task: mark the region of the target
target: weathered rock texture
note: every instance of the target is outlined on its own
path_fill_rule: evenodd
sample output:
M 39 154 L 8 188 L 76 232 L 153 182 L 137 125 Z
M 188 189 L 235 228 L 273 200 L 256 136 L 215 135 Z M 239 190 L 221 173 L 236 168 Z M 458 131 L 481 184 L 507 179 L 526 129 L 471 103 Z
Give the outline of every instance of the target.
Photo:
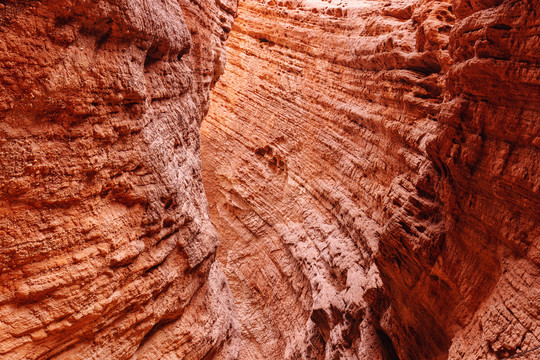
M 540 20 L 538 0 L 435 1 L 423 0 L 355 1 L 277 1 L 245 0 L 241 4 L 228 47 L 229 57 L 226 72 L 214 90 L 211 110 L 202 128 L 203 176 L 214 222 L 222 241 L 219 256 L 236 301 L 243 337 L 241 359 L 497 359 L 517 354 L 523 359 L 538 358 L 540 342 L 540 118 Z
M 225 359 L 236 358 L 238 351 L 238 329 L 230 290 L 214 256 L 218 238 L 211 224 L 200 175 L 199 126 L 208 107 L 208 91 L 223 69 L 223 48 L 236 7 L 235 0 L 199 0 L 4 1 L 0 1 L 0 359 Z

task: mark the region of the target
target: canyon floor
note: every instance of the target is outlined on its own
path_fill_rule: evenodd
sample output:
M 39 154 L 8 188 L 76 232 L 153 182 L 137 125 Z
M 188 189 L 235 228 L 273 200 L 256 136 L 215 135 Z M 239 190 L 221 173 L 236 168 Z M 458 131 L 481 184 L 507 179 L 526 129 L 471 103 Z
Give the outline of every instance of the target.
M 531 360 L 540 358 L 540 2 L 536 0 L 54 0 L 0 0 L 0 360 L 114 360 L 171 359 L 200 360 Z

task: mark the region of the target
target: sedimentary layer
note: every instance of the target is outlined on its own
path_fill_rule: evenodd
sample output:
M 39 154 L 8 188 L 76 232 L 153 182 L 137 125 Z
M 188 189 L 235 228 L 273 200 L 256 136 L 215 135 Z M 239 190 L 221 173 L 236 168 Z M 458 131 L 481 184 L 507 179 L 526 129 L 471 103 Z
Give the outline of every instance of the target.
M 214 89 L 210 112 L 202 128 L 203 175 L 213 221 L 222 240 L 218 256 L 235 297 L 243 338 L 240 359 L 495 359 L 521 354 L 524 359 L 537 357 L 540 344 L 540 217 L 539 175 L 540 120 L 539 18 L 537 1 L 307 1 L 242 0 L 228 46 L 226 73 Z
M 183 0 L 17 1 L 0 1 L 0 359 L 234 359 L 238 352 L 238 330 L 231 293 L 215 258 L 217 236 L 210 222 L 200 174 L 199 125 L 207 111 L 209 90 L 223 70 L 224 46 L 236 8 L 236 1 Z

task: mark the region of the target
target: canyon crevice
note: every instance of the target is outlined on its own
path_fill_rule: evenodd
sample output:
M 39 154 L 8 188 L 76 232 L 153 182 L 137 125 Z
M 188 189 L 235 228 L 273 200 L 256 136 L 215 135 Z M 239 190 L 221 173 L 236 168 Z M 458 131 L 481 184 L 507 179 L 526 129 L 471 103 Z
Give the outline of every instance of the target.
M 210 111 L 202 127 L 203 180 L 209 201 L 212 220 L 220 236 L 219 258 L 234 295 L 242 333 L 240 359 L 501 359 L 516 355 L 521 359 L 536 359 L 540 352 L 540 176 L 539 172 L 540 120 L 540 20 L 537 1 L 450 1 L 242 0 L 228 44 L 228 60 L 225 73 L 213 91 Z
M 282 360 L 537 359 L 540 353 L 540 23 L 538 0 L 239 0 L 33 0 L 0 0 L 0 359 L 91 359 Z

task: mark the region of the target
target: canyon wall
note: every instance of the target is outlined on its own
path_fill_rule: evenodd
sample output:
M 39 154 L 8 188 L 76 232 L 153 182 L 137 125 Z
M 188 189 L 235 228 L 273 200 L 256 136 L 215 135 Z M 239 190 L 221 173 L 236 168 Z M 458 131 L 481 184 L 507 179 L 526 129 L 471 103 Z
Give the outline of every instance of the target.
M 516 355 L 521 359 L 533 359 L 540 355 L 540 150 L 540 30 L 539 1 L 516 0 L 442 1 L 421 0 L 355 1 L 340 0 L 243 0 L 229 40 L 227 70 L 214 89 L 210 112 L 202 127 L 203 176 L 212 218 L 222 241 L 217 253 L 235 298 L 242 334 L 240 359 L 500 359 Z
M 97 1 L 0 0 L 0 359 L 237 359 L 239 333 L 232 297 L 226 281 L 214 257 L 218 238 L 210 222 L 201 179 L 199 126 L 208 108 L 208 92 L 224 69 L 224 46 L 236 9 L 235 0 L 101 0 Z

